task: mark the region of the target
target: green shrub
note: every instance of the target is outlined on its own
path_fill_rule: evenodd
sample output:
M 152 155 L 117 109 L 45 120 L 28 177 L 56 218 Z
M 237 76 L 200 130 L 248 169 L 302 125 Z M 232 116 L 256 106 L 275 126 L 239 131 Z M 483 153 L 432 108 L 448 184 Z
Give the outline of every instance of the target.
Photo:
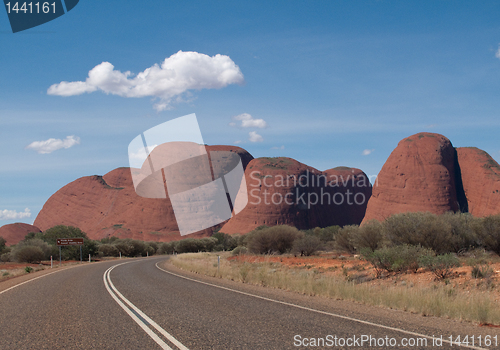
M 52 246 L 38 238 L 33 238 L 33 239 L 22 241 L 12 248 L 11 255 L 11 259 L 18 262 L 39 262 L 43 260 L 48 260 L 56 248 Z
M 36 233 L 32 238 L 29 234 L 25 237 L 25 241 L 29 241 L 34 238 L 38 238 L 43 240 L 53 247 L 51 255 L 56 256 L 60 255 L 56 246 L 56 240 L 59 238 L 84 238 L 84 244 L 82 247 L 82 253 L 83 257 L 88 257 L 89 254 L 93 256 L 97 255 L 98 251 L 98 246 L 96 242 L 88 238 L 85 232 L 82 231 L 77 227 L 61 225 L 57 225 L 41 233 Z M 61 253 L 63 260 L 80 260 L 80 246 L 67 246 L 62 248 Z
M 310 256 L 317 252 L 320 248 L 322 244 L 320 238 L 314 235 L 306 235 L 300 238 L 299 238 L 294 241 L 292 251 L 297 254 L 300 254 L 300 256 Z
M 25 245 L 18 248 L 14 251 L 14 259 L 18 262 L 37 263 L 41 262 L 46 257 L 43 251 L 40 247 L 36 246 Z
M 493 272 L 492 268 L 487 265 L 475 265 L 474 267 L 473 265 L 471 272 L 471 276 L 476 279 L 484 278 L 488 278 L 492 276 Z
M 157 254 L 173 254 L 175 250 L 175 242 L 164 242 L 160 244 L 158 249 Z
M 0 257 L 0 261 L 3 262 L 7 262 L 11 261 L 11 253 L 9 252 L 7 253 L 3 253 Z
M 120 239 L 114 242 L 113 244 L 122 256 L 133 257 L 146 256 L 148 251 L 148 246 L 145 242 L 128 238 L 126 239 Z
M 357 231 L 353 231 L 353 244 L 357 251 L 359 251 L 364 248 L 368 248 L 373 251 L 380 247 L 381 247 L 384 236 L 383 226 L 378 220 L 372 220 L 360 227 Z
M 447 254 L 437 255 L 439 256 L 426 255 L 420 257 L 420 264 L 427 269 L 435 274 L 436 277 L 440 279 L 444 279 L 448 277 L 452 274 L 452 269 L 461 266 L 459 261 L 454 254 L 448 253 Z
M 151 250 L 147 250 L 149 251 L 149 255 L 154 255 L 158 251 L 160 244 L 158 242 L 150 241 L 146 243 L 148 246 L 152 248 L 152 252 L 151 254 Z
M 404 245 L 380 248 L 374 251 L 367 247 L 362 249 L 361 252 L 362 256 L 369 262 L 370 262 L 375 269 L 378 278 L 384 269 L 388 272 L 395 272 L 400 273 L 409 271 L 416 272 L 420 266 L 420 258 L 424 256 L 430 256 L 433 254 L 432 250 L 418 246 Z
M 199 239 L 189 238 L 181 240 L 175 242 L 175 248 L 174 248 L 177 253 L 181 253 L 200 252 L 212 251 L 215 246 L 217 239 L 210 237 Z
M 149 244 L 149 242 L 147 243 L 145 243 L 145 250 L 144 248 L 143 257 L 145 253 L 146 256 L 151 256 L 155 254 L 156 251 L 154 247 Z
M 452 241 L 451 226 L 447 221 L 440 219 L 436 214 L 417 212 L 407 212 L 409 213 L 395 214 L 388 218 L 384 223 L 384 229 L 389 240 L 393 245 L 409 244 L 410 245 L 419 245 L 433 250 L 439 254 L 452 251 L 454 247 L 449 243 Z
M 284 225 L 276 226 L 260 229 L 251 233 L 247 245 L 250 252 L 258 254 L 275 254 L 273 253 L 282 254 L 287 252 L 292 249 L 294 241 L 302 235 L 295 227 Z
M 115 241 L 113 244 L 120 254 L 120 252 L 122 256 L 127 256 L 131 257 L 135 255 L 132 255 L 134 247 L 130 244 L 130 240 L 120 240 L 122 239 Z
M 449 224 L 451 232 L 450 242 L 448 242 L 450 251 L 457 253 L 464 250 L 469 250 L 473 249 L 479 245 L 478 239 L 474 230 L 474 226 L 477 219 L 466 213 L 455 213 L 449 212 L 438 217 L 440 219 Z
M 98 250 L 99 253 L 103 255 L 101 256 L 108 256 L 115 257 L 119 256 L 119 251 L 115 245 L 111 244 L 100 244 Z
M 2 237 L 0 237 L 0 253 L 1 255 L 6 247 L 6 240 Z
M 243 255 L 247 253 L 247 248 L 243 246 L 239 246 L 233 249 L 231 254 L 234 256 L 239 255 Z
M 33 268 L 29 266 L 26 266 L 25 269 L 26 274 L 27 273 L 31 273 L 33 270 Z
M 500 215 L 494 215 L 482 219 L 479 231 L 479 235 L 482 242 L 484 248 L 497 254 L 500 255 Z
M 360 228 L 356 225 L 347 225 L 342 228 L 338 230 L 334 237 L 335 245 L 339 250 L 346 251 L 350 253 L 356 253 L 355 241 L 355 237 L 357 237 L 359 233 Z
M 212 237 L 205 237 L 198 240 L 202 243 L 202 247 L 201 251 L 205 252 L 209 252 L 213 251 L 218 241 L 216 238 Z
M 109 244 L 113 243 L 119 239 L 117 236 L 109 236 L 111 237 L 106 237 L 101 239 L 100 242 L 104 244 Z
M 488 278 L 493 275 L 493 271 L 488 264 L 488 262 L 490 259 L 489 255 L 486 253 L 484 249 L 477 249 L 469 252 L 469 256 L 467 260 L 467 265 L 472 267 L 471 273 L 472 277 L 476 279 L 481 278 Z
M 233 237 L 231 235 L 220 232 L 215 232 L 211 237 L 216 239 L 217 241 L 215 247 L 212 249 L 215 251 L 230 251 L 237 247 L 238 243 L 238 241 Z

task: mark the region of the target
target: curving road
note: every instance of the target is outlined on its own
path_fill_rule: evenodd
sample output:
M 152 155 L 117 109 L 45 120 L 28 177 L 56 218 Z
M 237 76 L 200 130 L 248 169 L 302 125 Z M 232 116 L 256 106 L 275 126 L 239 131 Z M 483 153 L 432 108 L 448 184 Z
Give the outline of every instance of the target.
M 165 256 L 88 264 L 46 275 L 11 289 L 0 291 L 0 349 L 262 349 L 318 348 L 311 345 L 321 345 L 323 339 L 325 348 L 346 349 L 393 348 L 431 349 L 454 348 L 458 349 L 475 348 L 495 349 L 500 347 L 493 343 L 490 347 L 482 346 L 457 347 L 443 342 L 443 346 L 433 346 L 433 334 L 447 340 L 449 335 L 490 336 L 500 338 L 498 329 L 482 327 L 443 319 L 429 318 L 396 311 L 374 308 L 352 303 L 304 296 L 298 294 L 252 286 L 180 272 L 165 263 Z M 365 341 L 371 337 L 372 347 Z

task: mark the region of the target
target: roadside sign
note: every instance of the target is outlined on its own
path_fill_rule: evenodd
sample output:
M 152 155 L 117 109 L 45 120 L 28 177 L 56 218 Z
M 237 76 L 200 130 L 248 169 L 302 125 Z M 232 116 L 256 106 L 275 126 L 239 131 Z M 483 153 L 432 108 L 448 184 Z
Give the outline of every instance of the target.
M 59 246 L 63 246 L 84 245 L 84 238 L 60 238 L 56 240 L 56 245 Z

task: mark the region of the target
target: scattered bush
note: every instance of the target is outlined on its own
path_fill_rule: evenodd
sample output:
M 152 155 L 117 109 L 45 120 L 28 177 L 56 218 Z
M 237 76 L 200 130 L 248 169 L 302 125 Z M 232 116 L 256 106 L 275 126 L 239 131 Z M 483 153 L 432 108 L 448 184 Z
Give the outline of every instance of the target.
M 11 253 L 9 252 L 7 253 L 3 253 L 0 257 L 0 261 L 3 262 L 7 262 L 11 261 Z
M 470 252 L 467 261 L 467 265 L 472 267 L 471 273 L 472 277 L 476 279 L 481 278 L 488 278 L 492 276 L 493 270 L 489 267 L 488 263 L 489 257 L 487 253 L 482 249 L 477 249 Z
M 110 257 L 115 257 L 119 256 L 119 251 L 115 245 L 109 244 L 100 244 L 98 250 L 100 254 L 100 255 Z
M 157 249 L 157 254 L 173 254 L 175 250 L 175 242 L 164 242 L 160 244 L 158 250 Z
M 322 243 L 319 237 L 311 235 L 306 235 L 302 237 L 295 240 L 293 244 L 293 252 L 302 256 L 310 256 L 318 251 L 322 244 Z
M 477 220 L 469 214 L 465 213 L 455 213 L 449 212 L 439 216 L 439 219 L 449 224 L 451 236 L 448 243 L 449 247 L 449 251 L 457 253 L 464 250 L 471 250 L 478 246 L 478 240 L 475 232 L 474 225 Z
M 476 279 L 484 278 L 488 278 L 492 276 L 493 274 L 493 270 L 487 265 L 475 265 L 474 267 L 473 265 L 471 272 L 471 276 Z
M 37 263 L 41 262 L 45 258 L 45 254 L 41 248 L 36 246 L 25 245 L 20 247 L 14 251 L 14 260 L 18 262 Z
M 231 254 L 234 256 L 238 255 L 242 255 L 247 253 L 247 248 L 243 246 L 239 246 L 234 249 L 233 250 Z
M 2 254 L 6 247 L 6 240 L 2 237 L 0 237 L 0 254 Z
M 217 241 L 215 246 L 213 250 L 216 251 L 230 251 L 236 248 L 238 244 L 237 240 L 233 237 L 230 235 L 220 232 L 215 232 L 211 237 L 216 239 Z
M 482 221 L 482 225 L 480 225 L 479 234 L 481 240 L 484 247 L 488 250 L 500 255 L 500 215 L 495 215 L 493 216 L 485 217 Z
M 25 269 L 26 274 L 27 273 L 31 273 L 33 270 L 33 268 L 29 266 L 26 266 Z
M 39 262 L 50 259 L 50 256 L 55 248 L 42 240 L 37 238 L 34 238 L 26 241 L 22 241 L 15 246 L 13 248 L 11 252 L 11 259 L 18 262 L 29 262 L 27 263 Z
M 384 227 L 387 237 L 392 244 L 397 245 L 405 244 L 414 245 L 419 245 L 433 250 L 439 254 L 452 251 L 453 249 L 450 243 L 452 241 L 451 230 L 451 225 L 443 220 L 435 214 L 418 212 L 407 212 L 409 213 L 396 214 L 388 218 L 384 223 Z
M 453 268 L 461 266 L 459 261 L 454 254 L 448 253 L 447 254 L 437 255 L 439 256 L 426 255 L 420 257 L 420 264 L 427 269 L 435 274 L 436 277 L 440 279 L 444 279 L 450 276 Z
M 82 253 L 83 257 L 90 255 L 95 256 L 98 252 L 98 246 L 96 242 L 88 238 L 85 232 L 82 231 L 77 227 L 61 225 L 57 225 L 41 233 L 36 233 L 34 236 L 30 235 L 26 236 L 24 241 L 30 241 L 35 238 L 41 239 L 53 247 L 51 255 L 58 257 L 59 253 L 55 243 L 58 238 L 84 238 L 84 244 L 82 247 Z M 68 246 L 61 249 L 62 260 L 80 260 L 80 246 Z
M 356 251 L 355 242 L 355 238 L 358 234 L 360 229 L 358 225 L 348 225 L 338 230 L 334 238 L 335 244 L 337 249 L 351 253 L 355 253 Z
M 415 272 L 420 268 L 420 258 L 424 256 L 430 256 L 433 254 L 432 250 L 418 246 L 407 245 L 406 244 L 398 246 L 380 248 L 374 251 L 367 247 L 361 250 L 361 253 L 366 260 L 372 264 L 375 269 L 377 277 L 381 276 L 381 271 L 385 270 L 388 272 L 398 272 L 398 273 L 410 271 Z
M 380 247 L 382 243 L 384 236 L 383 226 L 378 220 L 372 220 L 360 227 L 357 231 L 353 231 L 353 243 L 357 251 L 359 251 L 364 248 L 368 248 L 373 251 Z
M 271 254 L 275 253 L 279 254 L 283 254 L 291 250 L 294 242 L 302 234 L 294 227 L 284 225 L 280 226 L 276 226 L 257 230 L 251 233 L 247 245 L 250 252 L 258 254 Z

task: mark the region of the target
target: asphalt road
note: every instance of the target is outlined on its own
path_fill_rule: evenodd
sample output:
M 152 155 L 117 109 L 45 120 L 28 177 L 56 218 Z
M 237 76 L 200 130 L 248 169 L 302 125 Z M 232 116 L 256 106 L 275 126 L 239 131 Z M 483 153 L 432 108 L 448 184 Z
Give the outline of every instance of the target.
M 433 336 L 442 336 L 445 342 L 449 336 L 467 335 L 475 337 L 475 348 L 500 349 L 494 337 L 500 341 L 500 331 L 494 328 L 480 327 L 465 323 L 364 306 L 359 304 L 311 297 L 180 272 L 164 263 L 165 257 L 139 259 L 95 263 L 60 271 L 37 279 L 0 293 L 0 349 L 262 349 L 330 348 L 335 349 L 378 349 L 382 348 L 401 349 L 440 349 L 445 348 L 468 349 L 443 342 L 442 346 L 433 346 Z M 491 337 L 492 344 L 488 347 L 483 344 L 486 335 Z M 482 347 L 478 347 L 479 335 L 483 341 Z M 323 340 L 325 347 L 315 347 L 311 345 L 322 345 Z

